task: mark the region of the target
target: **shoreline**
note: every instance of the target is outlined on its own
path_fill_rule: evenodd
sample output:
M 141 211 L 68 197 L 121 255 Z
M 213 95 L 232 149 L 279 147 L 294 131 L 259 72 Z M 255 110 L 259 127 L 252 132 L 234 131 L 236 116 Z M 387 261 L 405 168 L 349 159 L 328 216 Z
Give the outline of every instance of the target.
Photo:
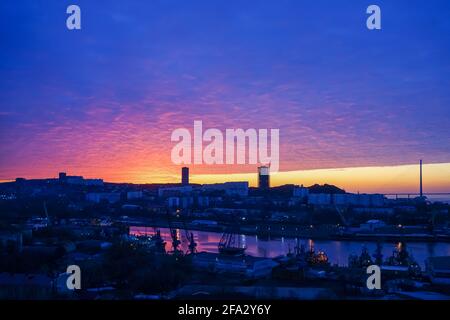
M 295 239 L 297 238 L 304 239 L 338 241 L 353 241 L 357 242 L 374 241 L 388 241 L 399 242 L 403 241 L 412 242 L 424 242 L 435 243 L 439 242 L 450 243 L 450 235 L 412 234 L 396 234 L 392 233 L 386 234 L 377 233 L 363 234 L 359 233 L 351 234 L 339 234 L 330 232 L 326 230 L 314 229 L 309 230 L 304 227 L 286 226 L 288 227 L 273 226 L 261 231 L 258 226 L 254 225 L 248 226 L 241 226 L 236 233 L 251 236 L 257 236 L 263 239 L 280 238 Z M 227 226 L 219 223 L 215 226 L 205 226 L 189 223 L 185 223 L 178 221 L 171 222 L 172 228 L 179 229 L 186 229 L 195 231 L 221 233 L 227 230 Z M 130 227 L 167 228 L 169 228 L 169 223 L 166 221 L 157 221 L 146 218 L 139 218 L 137 219 L 123 220 L 119 221 Z

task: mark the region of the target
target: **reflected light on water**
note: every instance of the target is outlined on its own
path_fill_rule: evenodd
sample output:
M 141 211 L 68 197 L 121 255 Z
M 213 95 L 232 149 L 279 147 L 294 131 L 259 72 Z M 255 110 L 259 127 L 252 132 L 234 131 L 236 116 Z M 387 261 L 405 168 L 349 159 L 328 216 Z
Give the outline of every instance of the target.
M 332 264 L 346 265 L 350 254 L 360 254 L 364 245 L 372 255 L 375 251 L 377 246 L 377 242 L 337 241 L 328 241 L 305 239 L 299 239 L 299 247 L 303 244 L 307 250 L 312 247 L 325 252 Z M 246 254 L 254 256 L 274 258 L 274 257 L 286 254 L 297 245 L 296 239 L 282 238 L 262 239 L 255 235 L 238 235 L 242 245 L 243 244 L 247 247 Z M 450 255 L 450 243 L 440 243 L 408 242 L 407 245 L 408 250 L 423 268 L 425 264 L 425 259 L 431 256 L 439 256 Z M 191 231 L 197 244 L 197 251 L 218 252 L 218 247 L 222 234 L 213 232 L 195 231 Z M 132 226 L 130 229 L 130 235 L 139 236 L 151 236 L 155 234 L 157 229 L 152 227 Z M 392 255 L 393 251 L 400 248 L 403 244 L 391 242 L 393 243 L 383 243 L 382 252 L 384 259 Z M 180 248 L 184 251 L 188 251 L 189 240 L 186 238 L 184 230 L 177 230 L 177 234 L 181 242 Z M 171 250 L 171 240 L 169 228 L 160 228 L 162 238 L 166 243 L 166 250 Z

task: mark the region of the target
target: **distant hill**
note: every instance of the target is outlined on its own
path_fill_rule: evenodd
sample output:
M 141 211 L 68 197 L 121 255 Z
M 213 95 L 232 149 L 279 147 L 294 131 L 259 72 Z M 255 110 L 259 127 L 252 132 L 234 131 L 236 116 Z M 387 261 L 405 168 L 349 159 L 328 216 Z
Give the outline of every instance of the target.
M 249 188 L 249 195 L 252 196 L 270 195 L 273 196 L 292 196 L 294 188 L 298 186 L 291 184 L 284 185 L 275 187 L 271 187 L 270 190 L 260 190 L 254 187 Z M 338 194 L 342 194 L 346 193 L 346 191 L 336 186 L 327 184 L 323 185 L 316 184 L 306 188 L 309 190 L 309 193 L 318 194 L 316 193 Z
M 344 190 L 339 188 L 339 187 L 332 185 L 326 184 L 322 185 L 316 184 L 309 187 L 308 186 L 309 193 L 316 194 L 320 193 L 331 194 L 344 194 L 347 192 Z

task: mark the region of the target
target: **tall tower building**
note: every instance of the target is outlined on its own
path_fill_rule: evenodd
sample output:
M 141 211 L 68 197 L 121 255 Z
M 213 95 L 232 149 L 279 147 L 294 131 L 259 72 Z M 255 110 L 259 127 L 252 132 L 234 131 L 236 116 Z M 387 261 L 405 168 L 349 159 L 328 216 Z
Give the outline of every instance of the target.
M 183 167 L 182 170 L 182 182 L 181 180 L 182 185 L 189 185 L 189 168 L 187 167 Z
M 64 181 L 65 183 L 67 179 L 67 175 L 66 172 L 59 172 L 59 181 L 63 183 Z
M 268 166 L 260 166 L 262 167 L 258 167 L 258 188 L 264 190 L 266 190 L 270 188 L 270 174 L 269 176 L 270 170 Z
M 422 168 L 423 162 L 424 161 L 420 160 L 420 197 L 423 197 L 423 191 L 422 176 Z

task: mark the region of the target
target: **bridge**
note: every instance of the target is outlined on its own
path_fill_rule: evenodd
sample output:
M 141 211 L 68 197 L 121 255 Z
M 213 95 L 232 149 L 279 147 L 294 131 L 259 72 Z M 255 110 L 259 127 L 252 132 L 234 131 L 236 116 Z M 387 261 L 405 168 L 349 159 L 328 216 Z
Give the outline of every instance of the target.
M 397 197 L 402 196 L 407 196 L 408 198 L 413 197 L 418 197 L 422 194 L 418 193 L 386 193 L 385 196 L 393 196 Z M 442 193 L 423 193 L 423 196 L 444 196 L 449 198 L 450 200 L 450 192 L 444 192 Z

